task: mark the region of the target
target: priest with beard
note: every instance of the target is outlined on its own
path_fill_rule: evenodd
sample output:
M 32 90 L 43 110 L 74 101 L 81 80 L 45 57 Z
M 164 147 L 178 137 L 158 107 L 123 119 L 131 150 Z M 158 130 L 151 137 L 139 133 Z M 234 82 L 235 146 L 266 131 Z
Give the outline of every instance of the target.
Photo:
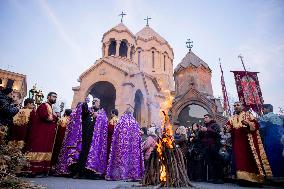
M 57 95 L 55 92 L 49 92 L 47 98 L 47 102 L 43 103 L 37 108 L 36 113 L 31 115 L 31 127 L 28 134 L 27 145 L 26 149 L 27 151 L 26 156 L 30 164 L 30 170 L 33 175 L 41 174 L 43 175 L 47 175 L 50 169 L 51 165 L 51 160 L 54 144 L 56 132 L 57 122 L 58 118 L 56 114 L 53 112 L 52 105 L 56 103 Z
M 104 174 L 106 168 L 107 158 L 107 118 L 106 114 L 104 110 L 100 108 L 100 99 L 94 97 L 92 104 L 93 104 L 92 108 L 88 108 L 88 100 L 82 104 L 82 118 L 81 116 L 82 124 L 82 145 L 78 161 L 76 165 L 75 174 L 74 178 L 83 178 L 87 177 L 92 178 L 96 177 L 99 174 Z
M 264 182 L 264 178 L 272 178 L 272 172 L 262 143 L 259 131 L 259 124 L 254 116 L 249 112 L 243 111 L 243 106 L 241 102 L 236 102 L 234 105 L 235 115 L 229 118 L 227 124 L 227 130 L 231 133 L 232 139 L 232 145 L 233 153 L 235 161 L 236 174 L 238 181 L 240 185 L 261 186 Z

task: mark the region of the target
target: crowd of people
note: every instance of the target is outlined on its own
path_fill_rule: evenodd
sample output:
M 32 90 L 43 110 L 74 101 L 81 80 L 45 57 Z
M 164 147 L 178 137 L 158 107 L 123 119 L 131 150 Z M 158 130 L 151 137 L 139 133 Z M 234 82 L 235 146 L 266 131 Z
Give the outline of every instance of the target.
M 74 110 L 66 109 L 63 116 L 55 112 L 52 106 L 56 103 L 57 95 L 54 91 L 47 94 L 47 101 L 35 108 L 34 100 L 30 98 L 24 99 L 24 106 L 21 108 L 18 102 L 13 102 L 13 89 L 7 88 L 0 91 L 0 139 L 19 144 L 29 163 L 23 170 L 31 176 L 45 176 L 50 175 L 80 178 L 137 181 L 142 179 L 144 174 L 144 165 L 148 160 L 152 152 L 156 150 L 158 138 L 162 136 L 158 125 L 147 128 L 141 128 L 133 116 L 133 109 L 130 105 L 120 117 L 117 109 L 112 110 L 109 118 L 100 104 L 100 99 L 94 97 L 91 108 L 88 106 L 90 99 L 86 98 L 85 102 L 80 102 Z M 283 148 L 284 138 L 283 118 L 273 113 L 273 106 L 264 104 L 264 116 L 256 118 L 248 111 L 244 111 L 242 103 L 238 102 L 234 104 L 235 111 L 226 124 L 221 126 L 214 120 L 214 116 L 210 114 L 204 115 L 204 125 L 195 123 L 188 127 L 180 126 L 176 129 L 173 137 L 176 147 L 181 149 L 187 166 L 187 173 L 190 180 L 218 183 L 223 183 L 225 178 L 234 175 L 240 184 L 262 184 L 267 178 L 284 178 L 284 152 Z
M 218 184 L 224 183 L 224 181 L 236 181 L 243 186 L 261 186 L 266 181 L 271 181 L 284 182 L 284 138 L 283 117 L 273 113 L 273 106 L 266 104 L 263 107 L 263 116 L 258 118 L 254 117 L 249 111 L 244 111 L 244 108 L 240 102 L 234 103 L 234 115 L 229 118 L 227 123 L 223 126 L 218 125 L 211 114 L 204 115 L 204 121 L 203 125 L 195 123 L 188 127 L 184 126 L 179 126 L 175 131 L 174 138 L 176 145 L 183 153 L 184 159 L 187 163 L 187 171 L 189 179 L 197 182 L 210 182 Z M 141 137 L 145 140 L 142 145 L 145 161 L 149 158 L 151 151 L 155 150 L 156 143 L 159 136 L 159 131 L 154 127 L 152 127 L 142 133 L 147 133 L 148 137 Z
M 133 116 L 133 110 L 131 106 L 118 118 L 118 110 L 114 109 L 111 112 L 111 118 L 109 121 L 106 112 L 100 107 L 100 99 L 94 97 L 91 108 L 88 106 L 89 98 L 84 102 L 78 104 L 75 110 L 66 109 L 62 118 L 58 113 L 54 111 L 52 106 L 56 103 L 57 95 L 55 92 L 50 92 L 47 96 L 47 101 L 35 108 L 33 99 L 27 98 L 24 102 L 24 107 L 20 108 L 19 104 L 13 101 L 13 89 L 5 89 L 0 92 L 0 107 L 1 115 L 0 120 L 2 133 L 6 130 L 5 136 L 1 134 L 8 142 L 16 143 L 21 146 L 22 150 L 29 162 L 29 166 L 23 169 L 30 176 L 35 176 L 40 177 L 49 175 L 62 176 L 70 176 L 74 178 L 85 178 L 98 179 L 105 178 L 108 180 L 138 180 L 142 179 L 144 172 L 144 161 L 142 151 L 142 139 L 140 133 L 140 127 Z

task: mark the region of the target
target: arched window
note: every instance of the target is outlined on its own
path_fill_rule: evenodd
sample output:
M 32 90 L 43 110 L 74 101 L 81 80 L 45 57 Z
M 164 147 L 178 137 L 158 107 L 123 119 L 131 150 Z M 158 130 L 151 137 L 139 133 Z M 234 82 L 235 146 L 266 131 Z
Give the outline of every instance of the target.
M 119 56 L 123 57 L 127 57 L 127 49 L 128 51 L 127 43 L 125 41 L 121 41 L 119 51 Z
M 155 55 L 153 50 L 152 52 L 152 67 L 154 70 L 155 66 Z
M 109 44 L 108 56 L 115 55 L 116 53 L 116 41 L 112 40 L 114 41 L 111 41 L 110 46 Z
M 142 50 L 139 48 L 137 49 L 138 55 L 138 65 L 140 68 L 141 64 L 141 54 Z
M 138 89 L 135 94 L 134 102 L 135 106 L 134 107 L 134 111 L 133 115 L 138 123 L 141 124 L 142 118 L 143 108 L 144 100 L 143 95 L 140 89 Z
M 164 55 L 164 71 L 166 71 L 166 55 Z

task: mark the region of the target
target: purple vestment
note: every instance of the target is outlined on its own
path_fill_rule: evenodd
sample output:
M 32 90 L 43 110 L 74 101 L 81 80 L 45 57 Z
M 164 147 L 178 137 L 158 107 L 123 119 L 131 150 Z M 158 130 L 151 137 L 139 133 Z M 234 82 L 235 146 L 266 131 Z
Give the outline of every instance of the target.
M 81 103 L 79 104 L 78 104 L 75 111 L 71 114 L 70 118 L 70 122 L 67 126 L 64 139 L 62 145 L 58 159 L 55 169 L 55 175 L 64 175 L 69 174 L 71 173 L 69 169 L 70 166 L 78 161 L 82 143 L 82 126 L 81 122 L 82 108 L 82 103 Z
M 96 173 L 100 174 L 104 174 L 106 173 L 107 163 L 107 147 L 108 127 L 108 119 L 104 110 L 102 108 L 98 113 L 95 124 L 94 129 L 92 141 L 90 148 L 86 165 L 86 168 Z
M 106 177 L 107 180 L 123 180 L 134 181 L 142 179 L 144 172 L 144 162 L 141 148 L 141 144 L 142 140 L 140 134 L 140 128 L 137 122 L 133 116 L 129 113 L 125 113 L 120 119 L 118 123 L 115 127 L 112 140 L 111 149 L 107 170 Z

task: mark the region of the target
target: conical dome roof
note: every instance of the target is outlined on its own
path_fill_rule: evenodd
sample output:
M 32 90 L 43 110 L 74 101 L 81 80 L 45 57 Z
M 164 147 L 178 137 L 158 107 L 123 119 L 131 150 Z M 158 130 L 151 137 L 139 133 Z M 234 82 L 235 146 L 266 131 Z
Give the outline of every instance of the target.
M 145 40 L 149 40 L 155 38 L 159 41 L 163 43 L 167 43 L 167 41 L 151 28 L 148 26 L 146 26 L 135 35 L 137 38 L 141 38 Z
M 119 24 L 112 28 L 113 29 L 120 31 L 129 31 L 130 33 L 130 31 L 123 23 L 119 23 Z
M 131 35 L 134 36 L 134 35 L 123 23 L 119 23 L 119 24 L 112 28 L 104 34 L 104 36 L 110 32 L 113 31 L 123 32 L 123 31 L 127 32 Z
M 186 54 L 186 55 L 182 60 L 177 66 L 174 71 L 175 72 L 176 72 L 181 68 L 186 68 L 190 66 L 194 66 L 197 67 L 201 66 L 201 65 L 210 70 L 211 70 L 208 65 L 207 63 L 206 63 L 200 58 L 191 51 Z

